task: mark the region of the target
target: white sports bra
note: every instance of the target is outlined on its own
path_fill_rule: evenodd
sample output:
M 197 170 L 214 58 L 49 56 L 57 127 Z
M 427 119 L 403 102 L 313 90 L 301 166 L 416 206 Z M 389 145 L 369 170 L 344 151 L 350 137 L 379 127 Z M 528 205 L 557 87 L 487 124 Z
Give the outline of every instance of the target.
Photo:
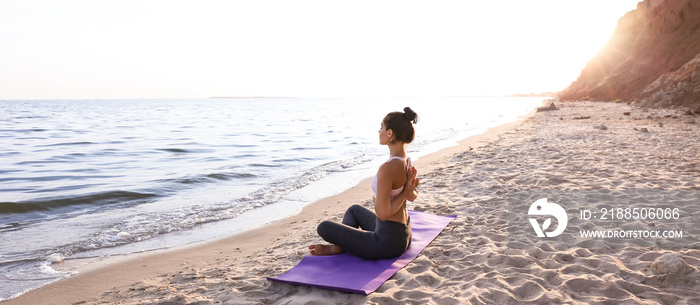
M 374 195 L 375 199 L 376 198 L 377 192 L 377 176 L 376 173 L 374 177 L 372 180 L 371 185 Z M 390 198 L 392 199 L 402 192 L 404 187 L 400 186 L 399 188 L 391 190 L 390 194 Z M 406 171 L 411 165 L 411 161 L 410 157 L 407 157 L 406 162 Z M 394 159 L 398 159 L 404 161 L 404 158 L 398 156 L 394 156 L 385 162 L 388 162 Z

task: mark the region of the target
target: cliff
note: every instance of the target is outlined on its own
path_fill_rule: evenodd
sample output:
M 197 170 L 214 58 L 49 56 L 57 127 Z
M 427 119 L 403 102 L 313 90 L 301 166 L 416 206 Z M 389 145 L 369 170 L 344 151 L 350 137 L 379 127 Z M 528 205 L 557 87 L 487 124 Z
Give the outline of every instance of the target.
M 649 107 L 681 107 L 700 111 L 700 0 L 646 0 L 638 4 L 637 9 L 629 12 L 619 19 L 617 27 L 610 39 L 594 58 L 589 61 L 576 81 L 562 91 L 559 97 L 563 100 L 575 100 L 588 99 L 608 101 L 621 100 Z

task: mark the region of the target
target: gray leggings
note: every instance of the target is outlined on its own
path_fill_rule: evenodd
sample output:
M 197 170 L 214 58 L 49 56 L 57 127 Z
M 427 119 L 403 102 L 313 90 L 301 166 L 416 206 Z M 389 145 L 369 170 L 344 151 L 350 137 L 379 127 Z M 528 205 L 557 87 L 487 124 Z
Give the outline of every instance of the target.
M 318 233 L 324 240 L 340 247 L 344 250 L 354 255 L 371 260 L 393 258 L 402 255 L 411 243 L 411 236 L 410 217 L 406 224 L 388 220 L 384 221 L 379 220 L 375 213 L 359 205 L 352 205 L 345 213 L 342 224 L 329 221 L 324 221 L 320 223 L 317 229 Z

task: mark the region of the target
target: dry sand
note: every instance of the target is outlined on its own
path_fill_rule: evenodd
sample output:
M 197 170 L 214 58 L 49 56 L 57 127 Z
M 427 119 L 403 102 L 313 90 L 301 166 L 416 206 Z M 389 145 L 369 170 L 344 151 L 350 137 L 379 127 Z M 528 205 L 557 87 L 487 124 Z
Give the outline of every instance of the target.
M 536 113 L 523 121 L 498 128 L 464 141 L 460 145 L 423 158 L 416 163 L 421 177 L 420 196 L 409 208 L 441 215 L 457 214 L 457 218 L 414 261 L 391 278 L 372 295 L 362 296 L 266 281 L 265 277 L 279 275 L 295 265 L 307 254 L 306 245 L 321 242 L 314 230 L 322 219 L 339 219 L 345 208 L 356 203 L 370 205 L 369 179 L 351 189 L 308 206 L 300 214 L 258 229 L 207 244 L 132 258 L 124 262 L 94 267 L 77 275 L 31 292 L 2 304 L 371 304 L 561 304 L 590 303 L 613 304 L 700 304 L 700 251 L 697 246 L 663 249 L 656 247 L 573 247 L 558 249 L 548 246 L 508 248 L 507 196 L 514 192 L 606 190 L 613 198 L 618 190 L 647 189 L 696 193 L 700 191 L 700 125 L 687 123 L 689 117 L 673 111 L 635 109 L 625 104 L 579 102 L 557 104 L 559 110 Z M 697 223 L 700 215 L 695 209 L 683 221 Z

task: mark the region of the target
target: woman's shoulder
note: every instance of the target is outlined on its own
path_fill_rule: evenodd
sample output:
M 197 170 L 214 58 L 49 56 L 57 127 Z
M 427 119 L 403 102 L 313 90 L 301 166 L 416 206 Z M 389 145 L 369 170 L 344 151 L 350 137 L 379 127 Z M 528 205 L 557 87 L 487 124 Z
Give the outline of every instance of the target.
M 386 173 L 403 173 L 404 171 L 405 165 L 404 160 L 396 158 L 392 158 L 384 163 L 380 166 L 379 171 L 382 171 Z

